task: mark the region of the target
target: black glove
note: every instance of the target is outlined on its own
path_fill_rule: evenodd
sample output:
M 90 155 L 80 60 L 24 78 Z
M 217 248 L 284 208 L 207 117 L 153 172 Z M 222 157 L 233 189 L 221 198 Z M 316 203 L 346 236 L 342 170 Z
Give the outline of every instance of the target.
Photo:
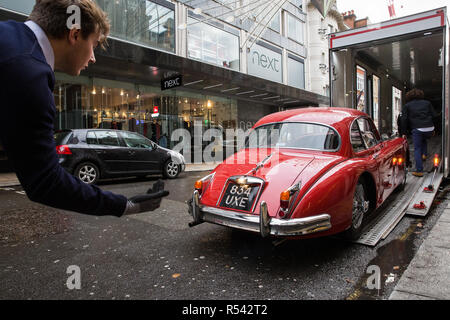
M 127 205 L 124 213 L 125 215 L 138 213 L 150 211 L 153 211 L 160 207 L 160 204 L 163 197 L 169 195 L 169 191 L 164 190 L 164 183 L 162 180 L 158 180 L 152 187 L 148 189 L 147 194 L 143 195 L 139 195 L 128 199 Z

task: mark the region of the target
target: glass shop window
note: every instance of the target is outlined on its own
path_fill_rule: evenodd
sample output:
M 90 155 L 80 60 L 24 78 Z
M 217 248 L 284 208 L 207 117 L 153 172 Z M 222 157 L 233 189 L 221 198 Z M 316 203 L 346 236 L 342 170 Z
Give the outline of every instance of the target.
M 239 37 L 228 32 L 219 29 L 204 23 L 199 22 L 191 17 L 188 21 L 188 40 L 188 57 L 192 59 L 200 60 L 223 67 L 235 70 L 239 70 L 240 65 L 239 54 Z

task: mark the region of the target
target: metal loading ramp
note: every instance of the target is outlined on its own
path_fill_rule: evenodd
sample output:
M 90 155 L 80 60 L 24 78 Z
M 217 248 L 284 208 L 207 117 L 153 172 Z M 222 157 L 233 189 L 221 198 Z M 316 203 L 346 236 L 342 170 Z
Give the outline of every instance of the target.
M 429 185 L 433 173 L 430 173 L 421 178 L 408 174 L 407 176 L 406 185 L 404 190 L 395 202 L 388 208 L 377 214 L 364 229 L 360 238 L 353 242 L 370 246 L 374 246 L 381 240 L 386 238 L 406 213 L 418 215 L 417 211 L 421 216 L 425 216 L 429 210 L 436 194 L 443 177 L 442 173 L 437 173 L 434 179 L 434 191 L 431 193 L 427 193 L 423 192 L 424 188 Z M 426 209 L 416 210 L 408 208 L 421 201 L 425 201 Z
M 422 183 L 420 188 L 416 192 L 411 201 L 406 211 L 407 215 L 422 217 L 427 215 L 436 195 L 443 178 L 443 174 L 438 172 L 432 181 L 433 173 L 429 173 Z M 431 182 L 433 187 L 431 192 L 425 192 L 424 190 L 429 186 Z M 421 203 L 424 205 L 423 208 L 419 209 Z

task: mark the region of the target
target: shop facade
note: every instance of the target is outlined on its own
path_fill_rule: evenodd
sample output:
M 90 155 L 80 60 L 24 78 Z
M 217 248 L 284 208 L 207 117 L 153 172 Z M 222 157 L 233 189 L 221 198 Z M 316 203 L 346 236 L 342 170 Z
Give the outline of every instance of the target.
M 177 129 L 185 129 L 192 132 L 194 125 L 202 125 L 202 131 L 213 128 L 224 131 L 228 129 L 250 129 L 262 116 L 281 110 L 294 107 L 328 105 L 328 98 L 305 90 L 305 70 L 306 50 L 304 40 L 304 27 L 305 15 L 299 8 L 300 1 L 289 1 L 274 16 L 266 31 L 257 39 L 248 36 L 254 25 L 236 18 L 233 22 L 207 18 L 194 12 L 195 3 L 208 3 L 204 1 L 127 0 L 108 1 L 96 0 L 111 20 L 111 31 L 106 51 L 96 51 L 96 63 L 92 65 L 78 77 L 73 77 L 57 72 L 54 93 L 56 110 L 55 130 L 82 128 L 110 128 L 137 132 L 162 145 L 171 148 L 179 142 L 171 137 Z M 32 9 L 35 0 L 0 0 L 0 20 L 24 21 Z M 181 85 L 165 90 L 160 83 L 174 75 L 180 77 Z M 240 49 L 246 42 L 254 42 L 249 50 Z
M 86 76 L 70 77 L 64 74 L 56 73 L 56 83 L 54 93 L 56 111 L 55 130 L 86 128 L 99 128 L 125 130 L 139 133 L 164 147 L 172 148 L 176 142 L 172 138 L 172 133 L 179 128 L 193 131 L 194 124 L 201 124 L 205 131 L 210 128 L 218 128 L 222 130 L 238 128 L 237 100 L 210 95 L 204 95 L 187 91 L 177 90 L 163 92 L 158 88 L 142 84 Z

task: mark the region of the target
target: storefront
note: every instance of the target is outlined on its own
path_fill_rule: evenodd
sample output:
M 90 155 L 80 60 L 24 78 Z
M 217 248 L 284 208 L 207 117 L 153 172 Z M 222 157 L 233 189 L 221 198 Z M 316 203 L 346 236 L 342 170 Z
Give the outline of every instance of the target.
M 63 74 L 57 73 L 54 94 L 57 115 L 55 121 L 55 130 L 81 128 L 107 128 L 137 132 L 162 145 L 162 146 L 172 148 L 175 142 L 171 140 L 172 134 L 176 129 L 183 128 L 192 131 L 194 123 L 201 123 L 204 129 L 217 128 L 224 130 L 237 128 L 237 102 L 233 99 L 209 95 L 203 95 L 180 90 L 176 90 L 163 92 L 158 88 L 142 84 L 118 81 L 86 76 L 72 77 Z
M 281 40 L 281 12 L 268 28 L 272 36 L 270 41 L 262 39 L 255 42 L 248 53 L 241 50 L 243 30 L 234 25 L 211 20 L 195 14 L 179 3 L 162 0 L 119 0 L 115 1 L 97 0 L 98 4 L 106 11 L 111 21 L 111 30 L 106 51 L 96 50 L 96 62 L 81 73 L 80 77 L 72 77 L 56 72 L 54 94 L 56 110 L 55 130 L 78 128 L 111 128 L 137 132 L 170 149 L 180 142 L 177 138 L 172 139 L 173 132 L 181 128 L 191 131 L 195 125 L 202 124 L 202 132 L 215 127 L 223 132 L 227 129 L 250 129 L 262 116 L 292 107 L 328 105 L 328 98 L 305 90 L 304 65 L 305 50 L 293 50 L 298 47 L 302 49 L 302 35 L 289 30 L 289 39 Z M 34 4 L 34 0 L 0 0 L 0 20 L 25 21 Z M 160 86 L 163 80 L 174 75 L 180 76 L 183 82 L 179 86 L 165 90 Z M 286 50 L 281 43 L 291 43 L 293 38 L 297 43 Z M 298 20 L 292 20 L 290 25 L 298 24 Z M 179 26 L 185 23 L 184 31 Z

